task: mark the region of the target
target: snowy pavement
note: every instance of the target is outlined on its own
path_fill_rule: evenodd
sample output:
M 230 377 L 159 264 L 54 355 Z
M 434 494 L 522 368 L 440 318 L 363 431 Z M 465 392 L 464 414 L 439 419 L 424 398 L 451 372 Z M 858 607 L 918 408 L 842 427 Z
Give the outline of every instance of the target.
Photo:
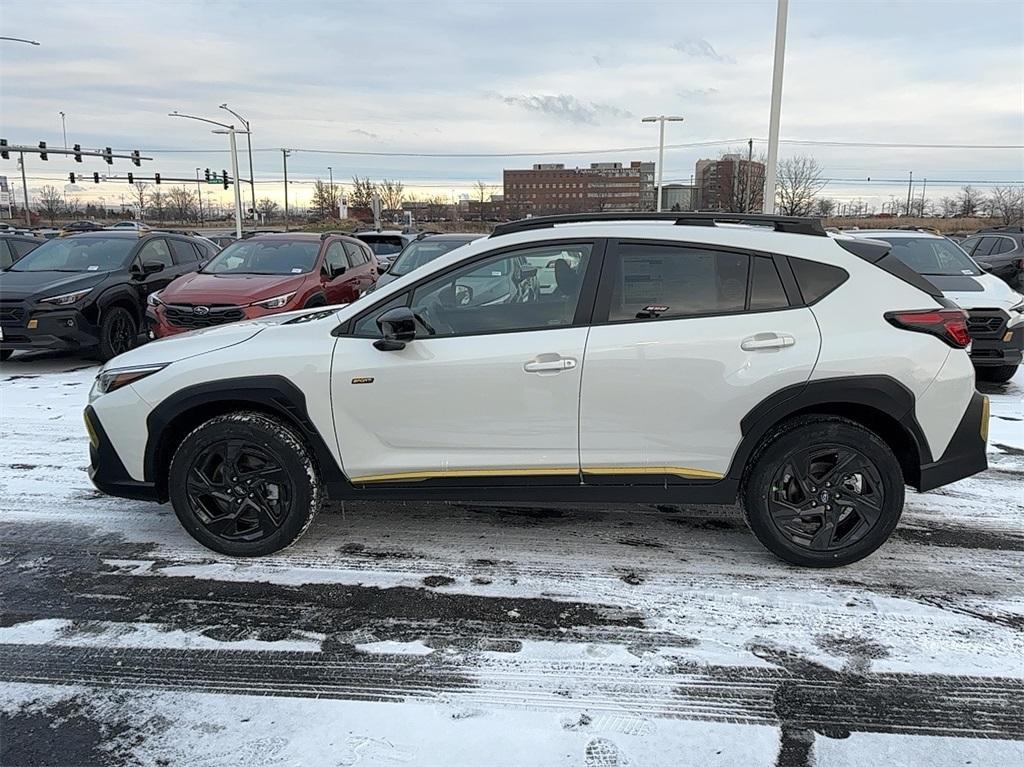
M 996 765 L 1024 763 L 1024 377 L 993 387 L 988 472 L 925 495 L 911 493 L 895 537 L 871 558 L 845 568 L 818 572 L 786 566 L 763 551 L 732 509 L 694 507 L 357 503 L 328 507 L 299 543 L 278 556 L 236 561 L 203 549 L 184 533 L 169 507 L 111 498 L 94 491 L 86 475 L 87 445 L 81 413 L 96 367 L 73 357 L 15 355 L 0 371 L 0 765 L 189 765 L 194 767 L 361 765 L 636 767 L 651 765 Z

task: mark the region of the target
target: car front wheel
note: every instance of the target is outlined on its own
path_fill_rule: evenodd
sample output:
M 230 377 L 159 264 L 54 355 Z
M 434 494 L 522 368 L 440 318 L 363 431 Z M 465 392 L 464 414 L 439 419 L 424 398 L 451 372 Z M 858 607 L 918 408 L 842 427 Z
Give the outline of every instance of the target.
M 121 307 L 112 307 L 104 313 L 100 325 L 98 355 L 101 361 L 105 362 L 116 356 L 131 350 L 136 344 L 138 333 L 138 329 L 135 319 L 129 311 Z
M 869 555 L 885 542 L 899 521 L 904 501 L 904 483 L 901 468 L 893 452 L 877 435 L 854 422 L 840 417 L 804 416 L 785 423 L 766 438 L 756 453 L 742 492 L 742 501 L 748 524 L 756 537 L 771 553 L 792 564 L 813 567 L 831 567 L 849 564 Z
M 196 540 L 214 551 L 233 556 L 260 556 L 280 551 L 295 542 L 306 530 L 320 508 L 324 494 L 314 454 L 293 428 L 277 418 L 258 412 L 238 412 L 212 418 L 195 429 L 184 439 L 172 458 L 169 475 L 170 498 L 176 514 L 184 527 Z

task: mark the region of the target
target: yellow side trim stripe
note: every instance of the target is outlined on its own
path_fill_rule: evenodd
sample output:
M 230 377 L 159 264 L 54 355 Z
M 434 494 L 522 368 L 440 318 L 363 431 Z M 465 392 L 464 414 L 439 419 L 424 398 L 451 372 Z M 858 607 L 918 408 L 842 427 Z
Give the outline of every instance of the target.
M 980 430 L 982 441 L 987 444 L 989 435 L 990 415 L 990 401 L 988 397 L 983 395 L 983 402 L 981 418 Z
M 355 484 L 378 482 L 412 482 L 440 478 L 458 478 L 520 476 L 563 476 L 578 475 L 581 471 L 575 467 L 540 468 L 476 469 L 462 469 L 440 472 L 404 472 L 353 477 L 349 480 Z M 582 470 L 584 474 L 625 475 L 670 475 L 698 479 L 721 479 L 725 476 L 719 473 L 701 469 L 682 467 L 587 467 Z

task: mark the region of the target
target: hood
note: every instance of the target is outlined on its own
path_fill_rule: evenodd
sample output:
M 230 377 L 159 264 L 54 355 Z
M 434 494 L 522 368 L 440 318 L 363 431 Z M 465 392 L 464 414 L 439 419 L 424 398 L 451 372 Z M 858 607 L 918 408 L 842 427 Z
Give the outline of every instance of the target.
M 108 272 L 83 272 L 31 271 L 6 270 L 0 273 L 0 298 L 7 299 L 44 298 L 96 286 L 106 279 Z
M 200 304 L 222 304 L 245 305 L 275 297 L 296 290 L 309 277 L 309 273 L 288 275 L 214 274 L 196 272 L 185 275 L 173 281 L 161 292 L 160 297 L 165 303 Z
M 944 296 L 948 298 L 964 309 L 987 308 L 996 308 L 1006 310 L 1020 302 L 1020 295 L 1012 289 L 1002 280 L 989 274 L 983 274 L 979 276 L 954 279 L 967 279 L 973 284 L 969 286 L 961 285 L 951 288 L 945 288 L 933 277 L 926 277 L 931 281 L 943 292 Z
M 168 363 L 222 349 L 249 340 L 261 331 L 263 326 L 254 322 L 238 322 L 193 331 L 150 342 L 131 350 L 112 359 L 105 364 L 103 369 L 113 369 L 132 366 Z

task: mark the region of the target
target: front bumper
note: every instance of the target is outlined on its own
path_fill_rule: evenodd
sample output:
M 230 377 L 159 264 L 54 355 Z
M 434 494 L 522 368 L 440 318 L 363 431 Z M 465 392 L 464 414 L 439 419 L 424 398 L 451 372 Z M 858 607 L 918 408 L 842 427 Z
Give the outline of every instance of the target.
M 1007 328 L 1002 331 L 1000 336 L 996 338 L 972 338 L 970 359 L 976 367 L 989 366 L 1019 365 L 1022 361 L 1022 351 L 1024 351 L 1024 325 L 1020 325 L 1014 328 Z
M 3 337 L 0 341 L 0 350 L 30 350 L 35 349 L 58 350 L 76 350 L 81 348 L 95 346 L 98 342 L 98 328 L 77 309 L 54 309 L 52 310 L 26 312 L 28 318 L 17 323 L 5 321 L 1 325 Z
M 105 494 L 137 500 L 158 502 L 161 500 L 153 483 L 134 480 L 129 474 L 102 426 L 92 406 L 87 406 L 84 413 L 85 422 L 90 441 L 90 461 L 89 476 L 95 487 Z
M 988 468 L 986 451 L 989 423 L 989 402 L 987 397 L 975 392 L 948 446 L 940 459 L 921 467 L 918 490 L 922 492 L 948 484 L 978 473 Z

